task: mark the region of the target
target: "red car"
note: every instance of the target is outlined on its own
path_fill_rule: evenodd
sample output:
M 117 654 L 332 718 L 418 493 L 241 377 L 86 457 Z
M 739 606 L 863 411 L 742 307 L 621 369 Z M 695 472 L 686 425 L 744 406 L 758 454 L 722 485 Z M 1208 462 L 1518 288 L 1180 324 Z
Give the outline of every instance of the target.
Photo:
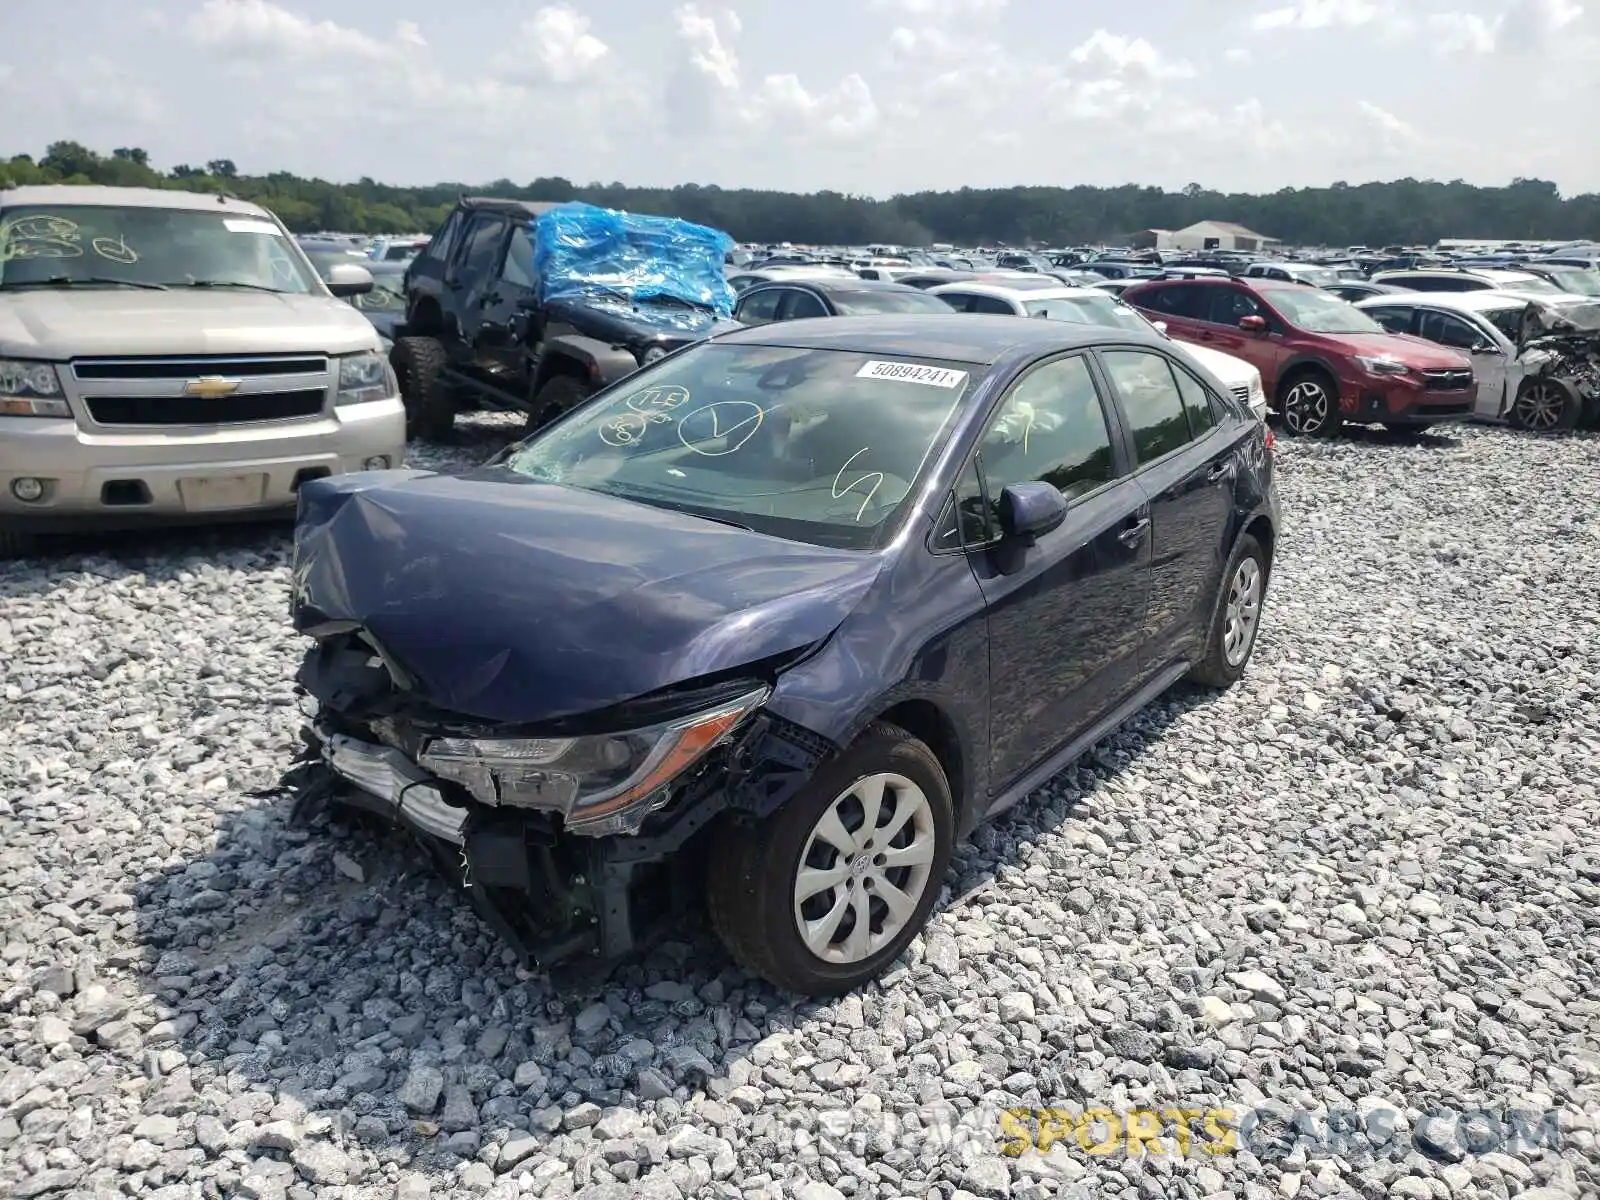
M 1389 333 L 1358 308 L 1319 288 L 1274 280 L 1196 278 L 1145 283 L 1127 289 L 1121 298 L 1164 326 L 1174 339 L 1214 348 L 1245 360 L 1258 369 L 1271 406 L 1281 415 L 1285 432 L 1291 435 L 1331 435 L 1344 423 L 1381 423 L 1394 429 L 1466 420 L 1472 412 L 1476 387 L 1471 361 L 1460 353 L 1414 337 Z

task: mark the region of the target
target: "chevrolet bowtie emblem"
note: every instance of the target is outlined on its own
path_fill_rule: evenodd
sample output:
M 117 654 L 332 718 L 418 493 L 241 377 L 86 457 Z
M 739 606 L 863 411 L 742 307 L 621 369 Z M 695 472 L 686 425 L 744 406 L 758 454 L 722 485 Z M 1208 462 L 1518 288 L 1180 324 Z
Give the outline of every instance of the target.
M 232 395 L 241 387 L 241 381 L 227 379 L 220 376 L 206 376 L 191 381 L 184 387 L 185 395 L 209 399 L 221 398 Z

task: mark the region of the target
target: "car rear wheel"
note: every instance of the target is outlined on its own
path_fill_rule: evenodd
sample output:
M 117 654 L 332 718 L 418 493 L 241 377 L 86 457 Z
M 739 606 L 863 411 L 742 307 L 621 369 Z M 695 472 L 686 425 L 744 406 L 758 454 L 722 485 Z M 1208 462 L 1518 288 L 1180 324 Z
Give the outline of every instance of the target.
M 550 377 L 539 389 L 533 400 L 533 405 L 527 421 L 528 430 L 532 432 L 560 416 L 585 400 L 593 391 L 586 381 L 570 374 L 558 374 Z
M 1328 377 L 1316 372 L 1308 372 L 1289 377 L 1281 389 L 1279 407 L 1285 432 L 1292 436 L 1320 437 L 1329 436 L 1337 432 L 1343 420 L 1336 388 Z
M 441 373 L 446 361 L 445 349 L 436 339 L 427 337 L 406 337 L 397 341 L 391 354 L 391 362 L 398 380 L 405 412 L 407 436 L 435 440 L 447 435 L 453 428 L 455 412 L 453 396 Z
M 804 995 L 827 996 L 848 991 L 880 975 L 922 929 L 937 898 L 949 861 L 954 830 L 954 807 L 948 780 L 929 747 L 897 727 L 875 723 L 843 753 L 823 765 L 812 780 L 777 812 L 759 824 L 729 824 L 721 830 L 709 860 L 708 905 L 713 925 L 739 965 L 781 988 Z
M 1519 391 L 1508 415 L 1509 422 L 1515 428 L 1535 433 L 1562 432 L 1574 429 L 1581 414 L 1581 403 L 1571 390 L 1553 379 L 1532 379 L 1525 382 Z
M 1206 643 L 1206 656 L 1190 671 L 1189 678 L 1194 682 L 1208 687 L 1227 688 L 1237 682 L 1245 672 L 1255 645 L 1264 603 L 1269 566 L 1265 550 L 1254 536 L 1245 534 L 1238 540 L 1223 577 L 1223 587 Z

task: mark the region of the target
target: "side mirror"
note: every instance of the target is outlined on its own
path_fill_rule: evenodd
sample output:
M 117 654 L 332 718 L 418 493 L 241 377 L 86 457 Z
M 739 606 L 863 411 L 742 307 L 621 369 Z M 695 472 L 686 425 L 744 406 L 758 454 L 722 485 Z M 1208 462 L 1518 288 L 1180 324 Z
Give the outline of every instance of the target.
M 1054 485 L 1041 481 L 1032 481 L 1008 486 L 1001 492 L 998 505 L 1001 528 L 1005 537 L 1027 544 L 1060 526 L 1067 516 L 1068 506 L 1065 496 Z
M 1267 332 L 1267 321 L 1259 315 L 1247 315 L 1239 319 L 1238 328 L 1245 333 L 1260 334 Z
M 346 298 L 370 293 L 375 285 L 374 277 L 367 268 L 354 264 L 337 264 L 330 268 L 327 283 L 329 290 L 336 297 Z
M 1468 353 L 1476 355 L 1497 355 L 1501 353 L 1500 349 L 1493 344 L 1487 341 L 1479 341 L 1468 347 Z
M 1152 323 L 1154 329 L 1159 333 L 1165 335 L 1168 333 L 1168 323 L 1164 321 L 1156 321 Z

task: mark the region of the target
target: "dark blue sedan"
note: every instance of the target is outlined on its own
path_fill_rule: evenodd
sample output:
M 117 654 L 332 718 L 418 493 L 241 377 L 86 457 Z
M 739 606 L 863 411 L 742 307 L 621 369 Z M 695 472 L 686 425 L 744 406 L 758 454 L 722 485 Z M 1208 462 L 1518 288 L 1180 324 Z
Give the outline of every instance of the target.
M 304 815 L 333 800 L 364 806 L 412 828 L 530 964 L 634 950 L 686 878 L 704 880 L 712 923 L 739 962 L 784 988 L 817 995 L 845 991 L 883 971 L 929 918 L 956 839 L 1019 800 L 1181 678 L 1226 688 L 1245 671 L 1259 625 L 1279 522 L 1268 431 L 1216 381 L 1153 334 L 1012 318 L 931 315 L 786 322 L 714 336 L 642 369 L 468 476 L 367 471 L 302 486 L 292 607 L 297 628 L 315 640 L 299 675 L 311 715 L 303 762 L 290 778 Z

